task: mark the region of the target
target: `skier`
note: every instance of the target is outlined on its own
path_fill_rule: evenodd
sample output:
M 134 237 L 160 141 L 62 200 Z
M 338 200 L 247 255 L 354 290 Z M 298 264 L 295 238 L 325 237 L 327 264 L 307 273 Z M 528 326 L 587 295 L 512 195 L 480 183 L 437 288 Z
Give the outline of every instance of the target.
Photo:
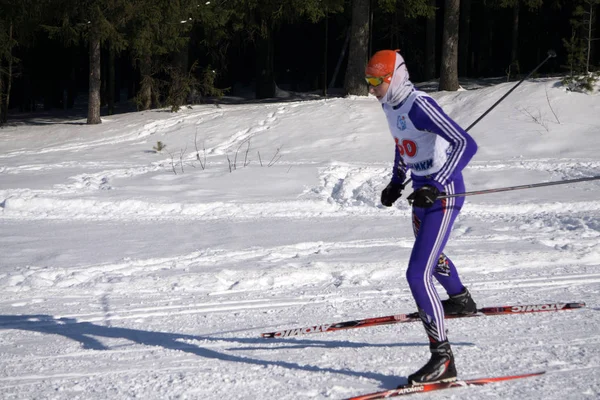
M 476 152 L 477 146 L 472 137 L 447 115 L 432 97 L 423 92 L 416 90 L 410 80 L 406 65 L 398 50 L 383 50 L 374 54 L 368 63 L 365 73 L 370 92 L 380 101 L 395 143 L 395 157 L 391 181 L 381 193 L 381 203 L 389 208 L 400 197 L 405 187 L 406 173 L 410 169 L 414 192 L 407 197 L 412 206 L 412 221 L 415 241 L 406 273 L 406 277 L 430 342 L 431 358 L 422 368 L 408 377 L 409 383 L 418 384 L 455 381 L 457 375 L 452 350 L 447 338 L 444 323 L 444 314 L 472 314 L 477 312 L 476 305 L 467 289 L 463 285 L 453 263 L 443 252 L 453 224 L 464 203 L 464 197 L 438 199 L 439 195 L 464 192 L 465 188 L 461 172 Z M 449 295 L 449 299 L 441 301 L 433 284 L 432 276 L 436 278 Z

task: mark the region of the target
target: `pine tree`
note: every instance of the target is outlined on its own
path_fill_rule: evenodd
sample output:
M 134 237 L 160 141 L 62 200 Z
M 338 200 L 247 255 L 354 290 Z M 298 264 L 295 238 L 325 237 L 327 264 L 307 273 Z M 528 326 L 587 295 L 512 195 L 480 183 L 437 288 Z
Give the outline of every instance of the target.
M 386 39 L 385 49 L 400 49 L 407 61 L 410 71 L 415 71 L 427 68 L 427 65 L 423 68 L 423 51 L 411 43 L 411 39 L 421 33 L 422 29 L 418 17 L 434 17 L 435 8 L 430 0 L 380 0 L 372 3 L 375 7 L 369 13 L 373 15 L 372 22 L 365 20 L 367 24 L 364 31 L 370 52 L 371 53 L 384 49 L 377 43 L 377 49 L 372 46 L 373 41 L 379 43 L 381 37 Z M 367 95 L 367 87 L 364 83 L 364 68 L 367 60 L 362 60 L 363 55 L 359 53 L 360 59 L 356 59 L 350 53 L 348 61 L 348 68 L 346 74 L 347 83 L 350 78 L 358 85 L 352 92 L 347 85 L 347 93 Z M 369 1 L 365 1 L 366 8 L 358 10 L 356 18 L 363 19 L 367 17 Z M 364 48 L 362 44 L 358 43 L 358 50 Z M 353 3 L 353 13 L 355 8 L 357 3 Z M 367 55 L 367 59 L 371 54 Z
M 512 8 L 512 23 L 511 46 L 511 51 L 508 69 L 508 73 L 509 77 L 513 75 L 518 75 L 520 71 L 519 58 L 519 44 L 520 18 L 522 6 L 526 6 L 531 11 L 539 9 L 543 4 L 544 0 L 496 0 L 499 7 L 506 8 Z
M 17 43 L 14 37 L 14 21 L 8 20 L 0 19 L 0 125 L 1 125 L 7 122 L 8 114 L 8 108 L 10 100 L 10 96 L 13 73 L 12 71 L 14 60 L 12 49 Z
M 590 73 L 590 57 L 591 55 L 593 42 L 600 38 L 595 38 L 594 25 L 597 15 L 595 11 L 595 6 L 600 4 L 600 0 L 582 0 L 582 4 L 577 7 L 573 15 L 578 18 L 580 22 L 580 26 L 583 33 L 583 39 L 586 48 L 585 50 L 586 54 L 585 63 L 585 72 Z
M 375 14 L 371 36 L 375 36 L 377 40 L 382 36 L 389 42 L 388 49 L 400 49 L 407 62 L 411 76 L 433 77 L 436 68 L 435 41 L 435 21 L 436 11 L 435 0 L 381 0 L 376 3 Z M 425 47 L 416 44 L 414 40 L 420 40 L 423 36 L 427 37 Z M 424 27 L 422 17 L 428 19 Z
M 185 0 L 131 0 L 135 11 L 134 16 L 128 24 L 128 35 L 130 39 L 129 48 L 135 64 L 139 70 L 141 75 L 140 90 L 136 98 L 138 109 L 144 110 L 161 105 L 162 92 L 169 92 L 170 80 L 164 80 L 164 76 L 177 79 L 184 75 L 183 70 L 187 72 L 188 66 L 187 57 L 183 57 L 184 61 L 180 62 L 179 68 L 175 68 L 177 55 L 187 55 L 187 46 L 189 42 L 189 34 L 196 19 L 200 5 L 197 1 Z
M 570 39 L 563 39 L 563 44 L 567 52 L 567 65 L 564 67 L 569 70 L 569 75 L 562 81 L 572 90 L 578 90 L 589 91 L 593 90 L 593 84 L 598 80 L 598 76 L 591 72 L 590 59 L 591 49 L 595 39 L 593 27 L 595 16 L 594 10 L 596 5 L 600 4 L 600 0 L 579 0 L 579 3 L 575 9 L 571 20 L 572 32 Z
M 276 91 L 274 61 L 274 38 L 282 24 L 305 20 L 316 23 L 323 19 L 326 15 L 343 11 L 344 0 L 235 0 L 223 5 L 230 13 L 232 29 L 236 32 L 241 32 L 244 37 L 243 42 L 252 44 L 255 48 L 257 53 L 256 66 L 256 98 L 262 98 L 275 97 Z
M 102 122 L 100 117 L 101 61 L 101 55 L 100 50 L 102 45 L 108 42 L 117 50 L 122 50 L 127 43 L 123 35 L 123 28 L 128 19 L 131 18 L 132 8 L 129 0 L 57 0 L 46 3 L 46 11 L 51 17 L 54 24 L 45 25 L 45 28 L 51 37 L 62 41 L 65 46 L 78 45 L 82 40 L 88 44 L 89 52 L 89 67 L 90 71 L 88 95 L 88 111 L 87 124 L 98 124 Z
M 41 11 L 42 1 L 28 0 L 0 0 L 0 125 L 6 123 L 8 118 L 8 109 L 10 101 L 13 79 L 19 74 L 16 71 L 20 61 L 14 54 L 14 50 L 17 46 L 24 47 L 30 45 L 33 41 L 33 36 L 40 22 L 42 13 Z

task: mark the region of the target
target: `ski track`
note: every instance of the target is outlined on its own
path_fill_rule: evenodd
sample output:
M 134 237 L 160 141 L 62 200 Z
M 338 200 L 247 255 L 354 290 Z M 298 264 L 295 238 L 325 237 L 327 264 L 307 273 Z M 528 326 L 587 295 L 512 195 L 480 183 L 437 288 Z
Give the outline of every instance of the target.
M 84 193 L 93 196 L 94 191 L 111 190 L 127 191 L 127 179 L 150 173 L 156 173 L 165 167 L 165 161 L 143 166 L 133 166 L 77 175 L 67 178 L 68 183 L 55 185 L 51 190 L 14 189 L 0 190 L 0 218 L 15 219 L 82 219 L 86 220 L 186 218 L 203 219 L 238 218 L 242 219 L 272 217 L 283 218 L 332 217 L 351 215 L 375 215 L 380 212 L 379 193 L 390 177 L 386 167 L 359 166 L 336 163 L 319 169 L 320 185 L 303 191 L 295 202 L 256 204 L 251 203 L 230 205 L 225 209 L 222 203 L 153 203 L 143 200 L 128 200 L 107 202 L 93 197 L 80 199 L 68 198 Z M 584 203 L 555 201 L 542 204 L 537 203 L 490 207 L 471 204 L 463 210 L 463 215 L 483 218 L 497 218 L 504 219 L 512 217 L 587 213 L 600 211 L 600 201 L 592 200 Z M 559 179 L 570 179 L 594 174 L 600 167 L 600 161 L 564 162 L 548 160 L 516 161 L 509 166 L 505 163 L 489 163 L 484 166 L 475 165 L 474 169 L 487 170 L 514 168 L 550 172 L 561 175 Z M 243 143 L 256 132 L 250 129 L 245 134 L 235 136 L 213 150 L 220 149 L 224 151 Z M 391 212 L 405 212 L 410 208 L 401 200 Z M 267 119 L 261 122 L 263 128 L 276 119 L 272 112 Z M 29 171 L 35 170 L 36 166 L 28 165 L 21 167 Z M 65 168 L 71 165 L 62 163 L 56 168 Z M 9 169 L 3 173 L 17 173 Z M 115 185 L 114 180 L 119 180 L 119 185 Z
M 218 155 L 239 152 L 241 146 L 259 134 L 272 128 L 280 116 L 286 113 L 286 107 L 278 107 L 276 111 L 271 112 L 263 119 L 256 122 L 256 123 L 249 127 L 239 131 L 234 134 L 227 140 L 213 147 L 207 149 L 207 154 L 214 154 Z
M 220 111 L 212 111 L 194 113 L 187 115 L 182 115 L 176 114 L 173 116 L 145 123 L 140 126 L 137 124 L 131 124 L 127 126 L 130 130 L 123 134 L 114 134 L 110 128 L 112 123 L 119 123 L 109 118 L 102 118 L 106 123 L 107 130 L 98 130 L 96 134 L 103 137 L 96 139 L 91 139 L 87 138 L 82 141 L 76 139 L 68 140 L 69 144 L 62 144 L 54 146 L 37 149 L 33 151 L 27 150 L 16 150 L 10 151 L 5 154 L 0 154 L 0 159 L 7 159 L 16 157 L 35 156 L 48 153 L 65 152 L 79 152 L 105 146 L 112 147 L 135 141 L 145 141 L 147 137 L 159 133 L 166 136 L 171 131 L 175 131 L 183 128 L 184 126 L 196 123 L 207 117 L 211 119 L 218 118 L 224 114 Z
M 86 265 L 81 267 L 49 268 L 42 265 L 29 265 L 10 273 L 0 274 L 0 283 L 6 291 L 25 291 L 45 287 L 90 287 L 105 282 L 127 284 L 141 275 L 150 277 L 157 275 L 173 280 L 174 271 L 184 275 L 197 275 L 204 268 L 218 266 L 224 270 L 218 276 L 218 285 L 210 291 L 234 289 L 239 290 L 245 287 L 275 287 L 302 282 L 302 277 L 312 268 L 319 272 L 309 274 L 311 281 L 318 282 L 329 279 L 328 274 L 323 272 L 328 269 L 332 270 L 329 274 L 340 274 L 336 270 L 346 270 L 343 275 L 347 280 L 355 273 L 354 282 L 360 282 L 362 278 L 371 279 L 370 275 L 382 269 L 378 263 L 361 263 L 362 269 L 372 271 L 361 278 L 360 273 L 364 272 L 351 263 L 341 261 L 340 257 L 365 250 L 380 248 L 384 250 L 402 249 L 409 250 L 413 241 L 412 237 L 395 237 L 387 239 L 377 239 L 337 242 L 305 242 L 273 247 L 254 247 L 234 251 L 216 248 L 199 251 L 167 258 L 127 259 L 120 263 L 93 265 Z M 592 226 L 593 220 L 578 219 L 568 216 L 558 222 L 544 236 L 544 224 L 524 224 L 519 231 L 505 232 L 500 228 L 497 232 L 480 235 L 468 228 L 468 217 L 465 229 L 461 222 L 447 251 L 452 255 L 455 248 L 484 241 L 489 245 L 488 250 L 492 255 L 500 248 L 502 263 L 487 263 L 483 269 L 477 256 L 462 255 L 462 269 L 468 271 L 480 270 L 488 274 L 512 268 L 511 263 L 520 263 L 519 268 L 536 268 L 548 263 L 547 250 L 558 250 L 551 261 L 555 264 L 568 265 L 596 265 L 600 251 L 598 226 Z M 246 282 L 236 281 L 237 271 L 227 272 L 227 266 L 248 263 L 263 266 L 259 271 L 259 275 Z M 538 254 L 529 252 L 526 262 L 517 247 L 512 255 L 504 249 L 509 244 L 516 246 L 523 242 L 537 245 Z M 193 287 L 197 279 L 192 279 L 192 284 L 186 285 L 182 282 L 172 282 L 173 287 Z M 560 224 L 568 226 L 562 234 L 554 228 Z M 385 280 L 386 274 L 381 272 L 381 277 Z M 208 287 L 205 281 L 202 287 Z M 209 274 L 213 273 L 214 269 L 210 269 Z

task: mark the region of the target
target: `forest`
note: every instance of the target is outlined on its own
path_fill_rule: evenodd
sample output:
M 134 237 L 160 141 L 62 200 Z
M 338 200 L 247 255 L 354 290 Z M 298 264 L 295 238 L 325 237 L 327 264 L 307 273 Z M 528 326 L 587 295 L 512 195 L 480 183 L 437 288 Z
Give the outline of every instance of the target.
M 276 97 L 279 90 L 323 95 L 366 95 L 368 89 L 364 79 L 364 67 L 370 55 L 380 49 L 400 49 L 406 61 L 414 83 L 439 79 L 439 90 L 458 90 L 460 78 L 484 78 L 521 79 L 547 58 L 548 50 L 558 55 L 544 64 L 535 74 L 560 75 L 572 80 L 595 80 L 600 62 L 599 25 L 600 0 L 211 0 L 0 0 L 0 123 L 6 123 L 14 115 L 40 110 L 74 110 L 84 106 L 88 124 L 101 123 L 100 116 L 123 111 L 167 107 L 174 111 L 187 104 L 217 101 L 221 98 L 267 99 Z

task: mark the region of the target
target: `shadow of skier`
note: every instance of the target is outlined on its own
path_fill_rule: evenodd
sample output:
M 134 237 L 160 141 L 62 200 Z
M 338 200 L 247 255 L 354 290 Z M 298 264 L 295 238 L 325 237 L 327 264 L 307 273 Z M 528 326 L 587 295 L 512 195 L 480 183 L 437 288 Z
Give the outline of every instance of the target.
M 266 343 L 274 343 L 261 338 L 234 338 L 201 336 L 173 333 L 148 331 L 136 329 L 97 325 L 89 322 L 80 322 L 72 318 L 56 318 L 50 315 L 0 315 L 0 330 L 12 329 L 59 335 L 78 342 L 86 349 L 105 351 L 111 349 L 101 342 L 101 338 L 119 338 L 143 345 L 159 347 L 166 349 L 186 352 L 201 357 L 217 360 L 263 366 L 276 366 L 289 369 L 313 372 L 325 372 L 357 377 L 361 377 L 380 381 L 385 387 L 398 382 L 398 377 L 372 372 L 358 372 L 346 369 L 325 368 L 314 365 L 300 364 L 287 361 L 272 361 L 223 353 L 203 347 L 194 343 L 219 342 L 239 343 L 248 345 L 247 347 L 226 349 L 230 351 L 247 350 L 268 348 Z M 339 341 L 293 340 L 290 348 L 319 346 L 336 348 L 345 347 L 359 347 L 420 346 L 424 343 L 384 344 L 373 344 Z M 282 348 L 282 343 L 277 343 L 274 348 Z M 254 348 L 250 345 L 259 345 Z

